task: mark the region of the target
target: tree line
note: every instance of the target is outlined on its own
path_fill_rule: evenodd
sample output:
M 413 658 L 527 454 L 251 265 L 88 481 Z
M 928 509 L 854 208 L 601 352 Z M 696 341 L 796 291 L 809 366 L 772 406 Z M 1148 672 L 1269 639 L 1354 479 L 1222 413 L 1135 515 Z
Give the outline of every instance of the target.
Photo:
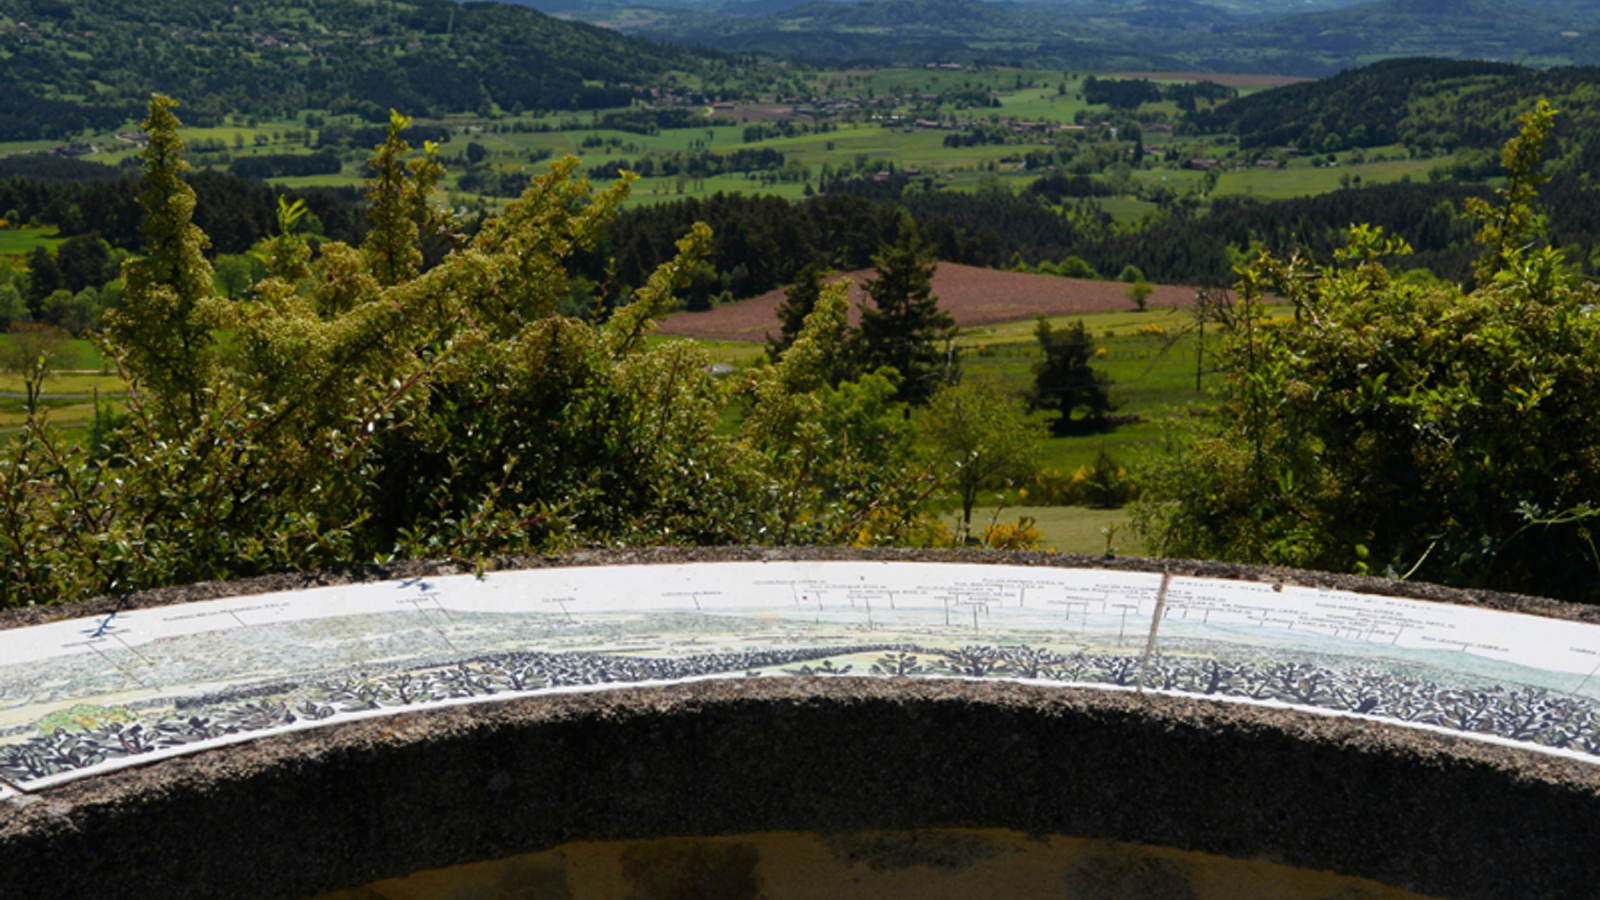
M 33 178 L 13 178 L 0 182 L 0 216 L 15 224 L 55 225 L 63 237 L 96 234 L 114 247 L 134 251 L 144 240 L 139 228 L 143 212 L 137 200 L 141 182 L 138 174 L 82 162 L 81 166 L 111 175 L 93 180 L 44 181 Z M 186 173 L 186 179 L 202 200 L 197 215 L 212 238 L 211 247 L 222 253 L 243 253 L 272 230 L 278 197 L 285 192 L 226 173 L 202 170 Z M 359 191 L 331 188 L 287 190 L 288 195 L 303 202 L 319 224 L 318 233 L 336 240 L 359 241 L 367 228 Z
M 1368 222 L 1407 239 L 1412 249 L 1407 265 L 1439 278 L 1470 282 L 1477 250 L 1461 213 L 1469 198 L 1489 196 L 1490 187 L 1453 182 L 1399 183 L 1345 189 L 1310 197 L 1265 201 L 1244 197 L 1216 197 L 1204 212 L 1174 204 L 1133 228 L 1119 227 L 1087 197 L 1058 210 L 1053 204 L 1096 192 L 1096 182 L 1086 177 L 1051 175 L 1016 193 L 1000 186 L 972 193 L 942 190 L 932 181 L 897 174 L 885 182 L 857 177 L 826 182 L 829 192 L 798 202 L 724 194 L 680 200 L 622 213 L 609 229 L 605 252 L 615 255 L 623 279 L 634 277 L 667 256 L 673 231 L 699 219 L 714 223 L 717 236 L 707 262 L 717 275 L 712 295 L 725 291 L 730 299 L 750 296 L 790 283 L 807 264 L 820 259 L 838 270 L 864 268 L 878 244 L 897 238 L 897 209 L 907 212 L 939 259 L 999 269 L 1081 259 L 1087 271 L 1115 274 L 1132 265 L 1156 282 L 1202 285 L 1228 283 L 1242 254 L 1254 248 L 1281 254 L 1300 252 L 1328 255 L 1344 244 L 1348 222 Z M 1551 243 L 1566 249 L 1571 264 L 1582 272 L 1600 272 L 1600 210 L 1584 180 L 1563 175 L 1552 179 L 1540 192 Z M 584 270 L 589 277 L 604 281 L 604 266 L 594 262 Z
M 1102 79 L 1089 75 L 1082 84 L 1083 100 L 1092 105 L 1107 105 L 1115 109 L 1132 110 L 1143 104 L 1172 100 L 1181 111 L 1194 112 L 1202 101 L 1214 104 L 1239 97 L 1237 90 L 1214 82 L 1203 81 L 1169 84 L 1162 84 L 1146 79 Z
M 1149 279 L 1169 283 L 1220 284 L 1228 281 L 1241 253 L 1253 248 L 1328 255 L 1345 242 L 1344 223 L 1364 221 L 1406 238 L 1413 249 L 1407 265 L 1449 280 L 1469 280 L 1476 251 L 1460 212 L 1468 198 L 1487 195 L 1487 187 L 1453 182 L 1388 184 L 1273 202 L 1225 196 L 1199 214 L 1176 206 L 1133 229 L 1119 228 L 1087 198 L 1059 210 L 1052 204 L 1099 192 L 1088 176 L 1048 175 L 1018 193 L 999 187 L 972 193 L 941 190 L 934 181 L 897 174 L 886 182 L 857 178 L 831 180 L 831 191 L 796 203 L 770 197 L 723 194 L 682 199 L 621 212 L 608 225 L 595 248 L 572 261 L 585 293 L 567 308 L 615 305 L 626 289 L 673 255 L 676 237 L 698 220 L 713 226 L 712 246 L 680 297 L 695 307 L 747 297 L 791 283 L 807 265 L 818 261 L 841 271 L 868 267 L 880 246 L 897 241 L 903 209 L 938 259 L 975 265 L 1010 268 L 1077 260 L 1075 272 L 1114 274 L 1134 265 Z M 0 215 L 13 222 L 57 225 L 63 237 L 96 234 L 114 249 L 135 250 L 140 242 L 136 178 L 95 164 L 48 158 L 74 176 L 93 173 L 100 180 L 74 182 L 16 178 L 0 182 Z M 212 253 L 241 254 L 271 234 L 277 191 L 226 174 L 202 170 L 187 176 L 200 197 L 196 218 L 212 237 Z M 1600 271 L 1600 210 L 1583 181 L 1562 175 L 1544 186 L 1541 197 L 1551 239 L 1581 271 Z M 297 189 L 288 195 L 305 202 L 317 235 L 359 243 L 367 226 L 360 196 L 348 189 Z M 511 174 L 480 185 L 506 197 L 519 194 L 522 176 Z M 606 177 L 623 167 L 591 167 L 590 177 Z M 748 162 L 762 161 L 760 151 L 750 151 Z M 434 246 L 428 257 L 437 261 L 443 250 Z
M 616 179 L 624 171 L 632 171 L 641 177 L 687 175 L 702 178 L 727 173 L 745 173 L 782 170 L 787 156 L 781 151 L 770 148 L 741 148 L 725 152 L 702 150 L 698 152 L 677 152 L 648 154 L 633 161 L 622 159 L 613 160 L 591 167 L 587 170 L 589 177 L 597 179 Z

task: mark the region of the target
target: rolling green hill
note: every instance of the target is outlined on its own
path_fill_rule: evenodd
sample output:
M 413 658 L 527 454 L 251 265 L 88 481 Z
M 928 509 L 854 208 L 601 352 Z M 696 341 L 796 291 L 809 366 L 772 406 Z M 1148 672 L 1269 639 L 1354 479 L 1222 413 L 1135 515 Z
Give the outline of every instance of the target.
M 0 140 L 55 138 L 91 127 L 108 130 L 139 115 L 152 90 L 183 99 L 187 121 L 201 125 L 230 112 L 277 118 L 310 109 L 360 113 L 375 121 L 386 121 L 389 107 L 420 115 L 493 109 L 579 109 L 625 105 L 639 86 L 672 70 L 702 67 L 704 58 L 512 5 L 421 0 L 374 3 L 357 0 L 267 0 L 243 4 L 220 0 L 0 0 L 0 90 L 8 100 L 0 108 Z
M 1492 151 L 1516 131 L 1515 116 L 1546 96 L 1561 110 L 1551 156 L 1580 171 L 1591 170 L 1598 154 L 1593 137 L 1600 128 L 1600 67 L 1563 67 L 1543 71 L 1508 64 L 1429 59 L 1402 59 L 1382 62 L 1330 78 L 1257 94 L 1188 115 L 1187 126 L 1191 131 L 1235 134 L 1243 148 L 1290 145 L 1317 152 L 1401 144 L 1417 149 L 1451 151 L 1463 148 Z

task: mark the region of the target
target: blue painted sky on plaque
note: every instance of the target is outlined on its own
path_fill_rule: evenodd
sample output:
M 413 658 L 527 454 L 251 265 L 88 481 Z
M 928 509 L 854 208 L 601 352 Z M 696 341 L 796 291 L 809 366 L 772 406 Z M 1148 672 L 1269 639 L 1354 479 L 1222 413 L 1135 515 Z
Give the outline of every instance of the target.
M 429 707 L 490 702 L 535 694 L 724 678 L 815 676 L 1003 678 L 1042 684 L 1181 693 L 1228 701 L 1290 706 L 1460 733 L 1589 759 L 1600 753 L 1600 627 L 1416 601 L 1211 579 L 1174 578 L 1163 597 L 1159 573 L 965 564 L 777 561 L 551 569 L 414 579 L 233 598 L 0 632 L 0 780 L 25 791 L 112 769 L 267 735 Z M 1150 634 L 1159 604 L 1163 610 L 1153 645 Z

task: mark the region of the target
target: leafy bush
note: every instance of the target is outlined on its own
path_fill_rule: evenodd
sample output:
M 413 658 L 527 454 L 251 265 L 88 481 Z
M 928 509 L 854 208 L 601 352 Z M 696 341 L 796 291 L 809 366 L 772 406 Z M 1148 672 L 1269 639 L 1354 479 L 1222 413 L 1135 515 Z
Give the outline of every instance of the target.
M 50 603 L 162 585 L 413 556 L 475 561 L 496 555 L 624 543 L 844 542 L 869 526 L 873 542 L 929 540 L 924 504 L 946 478 L 914 455 L 915 429 L 894 397 L 901 378 L 892 368 L 833 385 L 845 340 L 845 287 L 827 287 L 780 363 L 751 371 L 733 388 L 712 376 L 709 355 L 691 343 L 645 341 L 709 246 L 710 230 L 697 224 L 604 325 L 559 316 L 572 291 L 566 262 L 594 244 L 628 192 L 628 178 L 597 192 L 574 176 L 578 160 L 559 160 L 470 241 L 426 199 L 444 172 L 431 141 L 416 155 L 401 136 L 408 120 L 396 114 L 370 166 L 371 229 L 362 247 L 325 243 L 317 260 L 295 230 L 305 212 L 300 203 L 279 205 L 279 233 L 261 248 L 269 271 L 242 302 L 218 297 L 195 212 L 170 99 L 151 101 L 145 162 L 146 254 L 125 264 L 126 293 L 101 346 L 129 382 L 128 414 L 83 447 L 62 438 L 39 413 L 0 452 L 0 606 Z M 720 419 L 734 389 L 746 403 L 746 421 L 730 435 Z M 442 261 L 427 269 L 418 244 L 425 233 L 450 246 Z
M 1581 600 L 1600 600 L 1600 561 L 1589 525 L 1600 507 L 1600 293 L 1574 275 L 1558 250 L 1541 244 L 1532 204 L 1553 111 L 1542 101 L 1502 153 L 1511 177 L 1497 207 L 1479 200 L 1468 207 L 1482 224 L 1476 290 L 1397 278 L 1382 261 L 1409 252 L 1405 243 L 1363 226 L 1352 229 L 1348 244 L 1328 266 L 1266 256 L 1243 271 L 1236 301 L 1211 310 L 1226 336 L 1224 406 L 1215 424 L 1145 473 L 1152 499 L 1136 510 L 1136 521 L 1157 547 L 1179 554 L 1422 578 L 1446 584 L 1489 587 Z M 1269 320 L 1262 298 L 1271 289 L 1290 299 L 1297 310 L 1293 319 Z
M 995 521 L 987 525 L 982 539 L 983 547 L 999 550 L 1037 550 L 1041 544 L 1041 537 L 1036 527 L 1036 521 L 1033 517 L 1024 516 L 1013 522 Z
M 1028 503 L 1046 506 L 1088 506 L 1098 508 L 1119 508 L 1136 499 L 1139 494 L 1139 488 L 1126 467 L 1116 462 L 1102 450 L 1092 466 L 1081 466 L 1069 475 L 1054 469 L 1042 470 L 1034 479 L 1027 491 Z

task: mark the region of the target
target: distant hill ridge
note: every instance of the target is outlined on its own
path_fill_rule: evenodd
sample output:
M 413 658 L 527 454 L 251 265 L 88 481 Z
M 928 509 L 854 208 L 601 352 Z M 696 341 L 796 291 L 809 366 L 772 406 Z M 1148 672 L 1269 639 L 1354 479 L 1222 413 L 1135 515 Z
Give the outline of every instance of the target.
M 695 69 L 704 63 L 699 55 L 589 26 L 555 19 L 529 8 L 499 3 L 456 4 L 447 0 L 397 0 L 376 4 L 359 0 L 256 0 L 0 0 L 0 93 L 0 140 L 55 138 L 89 127 L 112 128 L 139 115 L 151 91 L 165 92 L 184 102 L 186 120 L 198 124 L 231 112 L 268 116 L 294 115 L 305 109 L 329 109 L 386 121 L 390 107 L 416 115 L 503 109 L 578 109 L 624 105 L 646 84 L 672 69 Z
M 1291 3 L 1176 0 L 1106 0 L 1099 2 L 985 2 L 950 0 L 858 0 L 854 2 L 792 2 L 788 0 L 711 1 L 660 6 L 628 28 L 633 33 L 736 52 L 761 51 L 794 58 L 872 62 L 917 61 L 985 62 L 1085 70 L 1160 68 L 1323 77 L 1382 58 L 1417 56 L 1504 60 L 1541 65 L 1600 63 L 1600 37 L 1595 36 L 1600 0 L 1381 0 L 1352 4 L 1322 3 L 1310 9 Z M 557 1 L 569 11 L 584 0 L 515 0 L 535 6 Z M 590 9 L 615 8 L 608 0 L 590 0 Z
M 1600 131 L 1600 67 L 1565 67 L 1541 70 L 1504 63 L 1434 59 L 1395 59 L 1348 71 L 1327 79 L 1263 92 L 1187 116 L 1189 129 L 1202 132 L 1236 133 L 1243 148 L 1294 145 L 1313 152 L 1329 152 L 1356 147 L 1380 147 L 1402 142 L 1412 147 L 1449 151 L 1461 148 L 1493 150 L 1517 132 L 1516 116 L 1530 109 L 1540 97 L 1549 98 L 1561 111 L 1556 120 L 1557 143 L 1548 149 L 1552 158 L 1569 158 L 1589 171 L 1600 158 L 1600 142 L 1592 137 Z M 1576 162 L 1580 153 L 1588 162 Z

